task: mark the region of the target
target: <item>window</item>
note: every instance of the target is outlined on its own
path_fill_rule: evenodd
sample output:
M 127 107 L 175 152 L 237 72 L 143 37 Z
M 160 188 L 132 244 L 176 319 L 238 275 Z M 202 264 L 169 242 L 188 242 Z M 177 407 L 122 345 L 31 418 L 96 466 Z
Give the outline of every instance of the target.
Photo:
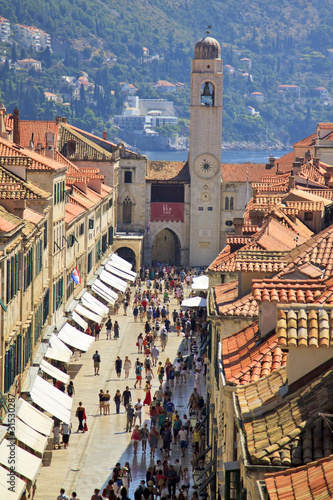
M 35 261 L 36 259 L 35 266 L 35 276 L 37 277 L 40 273 L 42 269 L 42 264 L 43 250 L 42 246 L 43 246 L 42 240 L 40 240 L 36 245 L 36 252 Z
M 100 259 L 101 261 L 102 256 L 101 249 L 101 242 L 100 240 L 96 243 L 95 248 L 95 263 L 97 263 Z
M 35 313 L 35 329 L 34 342 L 35 346 L 38 340 L 41 336 L 43 323 L 43 307 L 42 302 L 38 307 Z
M 132 171 L 125 171 L 124 174 L 124 182 L 127 183 L 132 183 Z
M 102 251 L 104 254 L 107 250 L 108 244 L 108 236 L 106 232 L 102 237 Z
M 91 253 L 90 251 L 88 255 L 87 268 L 87 273 L 89 273 L 91 271 L 92 267 L 92 261 L 93 255 L 93 251 L 91 251 Z
M 113 203 L 113 199 L 112 197 L 109 201 L 109 206 L 108 204 L 110 210 L 111 206 L 112 208 Z
M 311 212 L 305 212 L 304 216 L 304 220 L 307 221 L 312 221 L 313 219 L 313 213 Z
M 227 220 L 225 223 L 225 225 L 229 227 L 233 225 L 233 224 L 232 220 Z
M 71 272 L 70 271 L 67 275 L 67 292 L 66 297 L 67 295 L 67 300 L 69 299 L 74 291 L 74 282 L 71 276 Z
M 126 197 L 123 203 L 123 223 L 126 224 L 131 224 L 132 222 L 132 203 L 129 197 Z
M 214 106 L 214 88 L 211 82 L 206 82 L 202 85 L 201 92 L 201 106 L 204 106 L 209 107 Z
M 234 197 L 231 196 L 230 199 L 230 210 L 233 210 L 234 208 Z
M 241 490 L 240 471 L 238 462 L 227 462 L 223 465 L 225 465 L 225 500 L 241 500 Z
M 225 210 L 229 210 L 229 197 L 225 197 Z
M 44 250 L 46 249 L 47 245 L 47 233 L 48 231 L 47 222 L 45 222 L 44 227 Z
M 108 242 L 109 246 L 113 244 L 113 226 L 110 226 L 108 232 Z
M 28 288 L 32 281 L 33 275 L 33 249 L 31 248 L 26 254 L 24 258 L 24 291 Z
M 49 291 L 48 289 L 44 297 L 43 302 L 43 325 L 46 322 L 49 315 Z
M 204 210 L 203 207 L 198 207 L 198 211 L 203 211 Z
M 61 277 L 54 283 L 53 288 L 53 312 L 55 312 L 59 308 L 63 301 L 63 293 L 64 289 L 63 284 L 63 277 Z
M 79 236 L 83 235 L 84 233 L 84 223 L 81 223 L 79 229 Z
M 94 227 L 94 219 L 89 219 L 89 229 L 93 229 Z
M 209 211 L 213 211 L 213 207 L 208 207 L 207 210 Z

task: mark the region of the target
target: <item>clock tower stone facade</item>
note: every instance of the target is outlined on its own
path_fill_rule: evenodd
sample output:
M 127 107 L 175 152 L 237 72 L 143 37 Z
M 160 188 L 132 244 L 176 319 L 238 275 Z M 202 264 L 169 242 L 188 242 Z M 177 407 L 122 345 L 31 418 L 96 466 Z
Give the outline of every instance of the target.
M 208 35 L 196 44 L 192 63 L 191 84 L 190 131 L 189 169 L 190 173 L 190 250 L 189 261 L 190 266 L 207 266 L 213 261 L 220 250 L 220 240 L 221 180 L 222 123 L 223 77 L 223 70 L 220 44 L 214 39 L 210 37 Z

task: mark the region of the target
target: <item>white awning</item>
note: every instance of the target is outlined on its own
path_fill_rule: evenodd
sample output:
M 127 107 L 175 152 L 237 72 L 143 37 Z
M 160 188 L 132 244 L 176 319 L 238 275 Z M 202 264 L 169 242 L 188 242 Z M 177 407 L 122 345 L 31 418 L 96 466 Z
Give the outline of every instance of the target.
M 33 481 L 36 477 L 38 473 L 39 469 L 41 465 L 41 459 L 14 444 L 5 438 L 0 445 L 0 463 L 5 466 L 8 466 L 11 451 L 15 453 L 15 472 Z M 7 500 L 7 496 L 2 497 Z
M 72 313 L 72 317 L 73 321 L 75 321 L 78 325 L 82 327 L 84 331 L 88 328 L 88 323 L 79 315 L 73 310 Z
M 199 297 L 190 297 L 182 301 L 181 306 L 184 307 L 207 307 L 207 301 L 205 298 Z
M 49 338 L 50 348 L 49 346 L 45 353 L 45 357 L 52 359 L 58 360 L 63 362 L 68 363 L 73 353 L 72 352 L 57 336 L 53 333 L 50 339 Z
M 18 408 L 16 413 L 17 417 L 33 429 L 34 429 L 46 436 L 50 436 L 53 428 L 54 423 L 52 419 L 24 400 L 20 398 L 16 403 L 16 405 Z
M 95 341 L 94 337 L 91 336 L 79 331 L 68 323 L 66 323 L 59 333 L 58 336 L 62 341 L 71 346 L 81 350 L 82 351 L 87 351 Z
M 96 323 L 100 324 L 102 321 L 102 317 L 99 315 L 94 313 L 80 304 L 78 304 L 75 309 L 76 312 L 82 316 L 83 316 Z
M 132 268 L 132 264 L 131 264 L 127 261 L 116 254 L 114 252 L 111 257 L 108 263 L 113 262 L 117 264 L 117 267 L 131 270 Z
M 43 454 L 48 442 L 48 437 L 43 435 L 38 432 L 34 430 L 19 419 L 17 417 L 14 424 L 15 434 L 18 440 L 41 454 Z
M 8 475 L 8 470 L 0 466 L 0 499 L 11 500 L 19 500 L 23 492 L 26 487 L 26 482 L 16 476 L 15 477 L 13 483 L 8 483 L 9 476 Z M 14 477 L 14 474 L 11 476 Z M 8 488 L 12 488 L 9 490 Z
M 108 315 L 109 311 L 109 308 L 97 299 L 94 297 L 88 292 L 86 292 L 82 297 L 83 305 L 89 309 L 103 317 L 104 316 Z
M 107 263 L 105 267 L 106 270 L 111 273 L 119 277 L 129 281 L 134 282 L 136 278 L 136 277 L 131 275 L 126 272 L 115 267 L 114 266 Z
M 68 384 L 70 380 L 70 376 L 54 366 L 45 360 L 42 360 L 41 364 L 40 365 L 40 369 L 55 379 L 60 381 L 67 385 Z
M 39 366 L 31 366 L 33 367 L 29 367 L 27 375 L 24 380 L 24 382 L 21 388 L 21 392 L 24 393 L 28 393 L 30 392 L 32 388 L 39 371 Z
M 200 290 L 205 291 L 209 289 L 209 277 L 204 275 L 202 275 L 193 278 L 192 289 L 195 290 Z
M 127 287 L 127 283 L 119 278 L 118 278 L 105 270 L 104 269 L 100 275 L 100 279 L 104 282 L 116 289 L 124 293 Z
M 67 395 L 38 376 L 36 379 L 34 386 L 30 394 L 34 402 L 55 417 L 64 422 L 69 424 L 71 419 L 71 411 L 73 400 Z
M 103 292 L 103 293 L 109 297 L 110 297 L 111 301 L 114 301 L 118 299 L 118 294 L 113 290 L 97 278 L 93 284 L 92 287 L 93 291 L 97 291 L 94 289 L 97 288 Z

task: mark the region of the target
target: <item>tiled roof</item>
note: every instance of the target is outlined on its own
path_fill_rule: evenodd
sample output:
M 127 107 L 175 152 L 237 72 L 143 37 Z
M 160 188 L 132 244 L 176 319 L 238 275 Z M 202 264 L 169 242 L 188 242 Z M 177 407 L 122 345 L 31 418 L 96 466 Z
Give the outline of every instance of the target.
M 190 182 L 189 168 L 188 163 L 173 161 L 148 161 L 147 170 L 147 174 L 146 179 L 149 181 L 177 181 Z
M 278 317 L 276 331 L 280 347 L 305 347 L 322 348 L 333 347 L 333 308 L 332 306 L 327 309 L 308 306 L 305 308 L 294 308 L 286 309 L 281 306 L 278 310 Z M 332 294 L 329 299 L 329 303 L 332 304 Z
M 289 469 L 284 471 L 273 474 L 265 474 L 265 484 L 270 500 L 328 500 L 333 498 L 333 454 L 328 457 L 320 459 L 307 465 Z
M 65 212 L 65 223 L 68 224 L 78 216 L 85 212 L 85 208 L 77 204 L 74 204 L 70 199 L 70 203 L 66 203 Z
M 12 173 L 5 168 L 0 165 L 0 200 L 30 200 L 45 199 L 49 198 L 51 194 L 33 183 L 29 181 L 26 181 Z M 2 163 L 3 158 L 0 158 L 0 163 Z
M 56 149 L 58 136 L 59 124 L 54 121 L 24 120 L 20 120 L 19 124 L 20 128 L 20 145 L 29 149 L 32 139 L 35 147 L 40 143 L 45 150 L 47 148 L 46 137 L 46 132 L 52 132 L 54 135 L 54 139 L 53 148 Z
M 257 250 L 248 250 L 243 248 L 237 252 L 237 256 L 236 260 L 235 269 L 237 271 L 249 272 L 253 272 L 276 273 L 280 271 L 285 267 L 286 263 L 282 260 L 286 252 L 277 251 Z
M 288 209 L 293 208 L 291 209 L 296 209 L 299 211 L 315 212 L 318 211 L 320 212 L 324 210 L 324 202 L 322 201 L 316 201 L 318 202 L 312 201 L 286 201 L 284 202 Z M 284 207 L 280 207 L 283 209 L 284 211 Z
M 83 135 L 83 132 L 76 128 L 62 122 L 61 125 L 58 136 L 58 148 L 61 154 L 66 155 L 66 145 L 69 140 L 74 141 L 76 146 L 75 151 L 71 154 L 70 158 L 75 158 L 91 160 L 106 160 L 104 159 L 112 160 L 112 153 L 102 147 L 91 139 L 87 137 L 88 134 Z M 102 142 L 102 140 L 94 137 L 98 142 Z
M 317 136 L 317 134 L 315 133 L 293 144 L 293 148 L 297 147 L 298 146 L 314 146 L 316 142 Z
M 233 316 L 250 318 L 254 318 L 258 317 L 258 304 L 254 299 L 252 294 L 250 293 L 239 299 L 229 303 L 221 305 L 218 310 L 222 316 Z
M 236 245 L 240 244 L 245 245 L 250 241 L 252 240 L 252 236 L 247 235 L 247 236 L 242 235 L 238 236 L 239 235 L 229 234 L 231 235 L 227 235 L 227 245 Z
M 267 410 L 269 405 L 276 405 L 276 401 L 282 399 L 279 393 L 279 389 L 285 384 L 287 378 L 286 373 L 286 366 L 279 369 L 256 381 L 238 388 L 237 393 L 238 400 L 243 418 L 247 418 L 251 416 L 256 416 L 263 412 L 263 407 Z
M 275 333 L 264 339 L 260 339 L 260 335 L 258 329 L 258 323 L 257 321 L 242 330 L 222 340 L 222 356 L 225 378 L 228 383 L 232 383 L 237 385 L 241 385 L 256 381 L 274 371 L 279 369 L 286 364 L 286 356 L 281 350 L 278 345 Z
M 333 404 L 331 396 L 333 392 L 333 369 L 325 371 L 318 377 L 283 399 L 281 403 L 277 404 L 274 411 L 267 411 L 261 416 L 255 418 L 251 417 L 244 419 L 243 424 L 250 464 L 273 466 L 296 466 L 309 463 L 315 460 L 331 455 L 333 448 L 333 435 L 329 426 L 323 418 L 322 413 L 332 414 Z
M 29 150 L 10 142 L 3 138 L 0 138 L 0 152 L 1 164 L 5 166 L 14 162 L 20 166 L 24 166 L 29 170 L 37 170 L 41 171 L 44 170 L 48 171 L 59 170 L 65 168 L 60 163 L 50 158 L 42 156 L 34 151 Z
M 44 219 L 44 215 L 36 211 L 29 208 L 25 208 L 24 210 L 23 219 L 30 222 L 34 224 L 37 224 Z
M 232 164 L 222 163 L 221 167 L 222 181 L 225 182 L 241 182 L 246 183 L 248 178 L 248 182 L 260 182 L 263 176 L 267 175 L 279 177 L 278 171 L 289 170 L 289 165 L 284 166 L 283 164 L 279 164 L 279 167 L 275 166 L 272 167 L 265 164 L 256 164 L 247 162 L 249 163 L 236 164 Z
M 323 270 L 323 277 L 326 278 L 332 274 L 333 270 L 333 226 L 330 226 L 311 238 L 304 243 L 296 247 L 287 254 L 285 258 L 288 263 L 287 267 L 285 269 L 286 272 L 294 269 L 305 263 L 310 263 Z
M 292 152 L 288 153 L 285 155 L 276 160 L 276 164 L 279 171 L 283 171 L 283 172 L 292 170 L 292 165 L 294 161 L 294 151 L 290 151 Z
M 207 270 L 208 271 L 218 271 L 220 270 L 220 266 L 222 262 L 231 255 L 231 250 L 230 245 L 226 245 L 226 246 L 220 253 L 216 258 L 210 265 Z
M 327 122 L 321 122 L 320 124 L 319 122 L 317 126 L 321 128 L 321 129 L 325 129 L 332 130 L 333 128 L 333 123 Z
M 311 279 L 315 279 L 322 278 L 323 272 L 315 266 L 311 264 L 306 263 L 297 267 L 297 270 Z M 289 275 L 295 272 L 295 270 L 294 269 L 287 272 L 280 274 L 280 277 L 286 278 Z
M 268 280 L 264 279 L 262 280 L 253 280 L 252 285 L 253 297 L 258 303 L 265 301 L 265 302 L 292 303 L 309 304 L 314 302 L 318 298 L 325 289 L 325 285 L 323 280 L 307 280 L 304 282 L 298 282 L 294 280 L 282 280 L 276 279 Z

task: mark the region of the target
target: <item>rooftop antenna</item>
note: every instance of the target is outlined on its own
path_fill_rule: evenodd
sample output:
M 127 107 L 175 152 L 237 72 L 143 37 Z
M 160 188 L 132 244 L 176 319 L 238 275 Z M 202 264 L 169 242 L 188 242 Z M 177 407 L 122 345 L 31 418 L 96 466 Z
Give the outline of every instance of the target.
M 206 34 L 207 35 L 211 34 L 210 33 L 210 31 L 212 27 L 211 25 L 207 25 Z

